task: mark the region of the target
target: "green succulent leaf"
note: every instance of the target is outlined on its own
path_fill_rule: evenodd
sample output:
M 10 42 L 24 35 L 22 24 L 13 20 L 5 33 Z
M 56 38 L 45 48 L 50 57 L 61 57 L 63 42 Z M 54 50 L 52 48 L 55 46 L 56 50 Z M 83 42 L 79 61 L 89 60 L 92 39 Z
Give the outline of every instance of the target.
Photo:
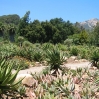
M 1 61 L 0 59 L 0 86 L 1 92 L 9 91 L 10 90 L 14 90 L 16 85 L 17 87 L 19 84 L 24 78 L 15 83 L 15 80 L 18 73 L 20 69 L 18 68 L 16 72 L 17 73 L 12 74 L 12 65 L 8 64 L 5 60 L 6 59 L 2 59 Z

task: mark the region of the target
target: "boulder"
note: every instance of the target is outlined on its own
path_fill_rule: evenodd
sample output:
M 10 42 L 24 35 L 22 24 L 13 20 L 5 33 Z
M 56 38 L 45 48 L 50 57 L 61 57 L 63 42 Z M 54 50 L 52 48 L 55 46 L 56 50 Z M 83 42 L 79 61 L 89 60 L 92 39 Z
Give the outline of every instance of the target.
M 18 80 L 23 79 L 22 82 L 23 85 L 32 86 L 37 81 L 32 77 L 32 75 L 29 74 L 18 74 L 16 78 L 16 81 L 18 81 Z M 24 78 L 24 79 L 23 78 Z
M 76 56 L 72 56 L 68 59 L 74 60 L 78 58 Z

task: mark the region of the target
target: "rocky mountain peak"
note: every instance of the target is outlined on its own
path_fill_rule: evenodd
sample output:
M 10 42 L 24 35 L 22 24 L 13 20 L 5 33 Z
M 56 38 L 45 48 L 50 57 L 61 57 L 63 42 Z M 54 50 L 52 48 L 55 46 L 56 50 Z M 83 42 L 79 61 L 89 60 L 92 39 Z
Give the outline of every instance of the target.
M 99 19 L 95 18 L 82 22 L 80 22 L 80 25 L 84 27 L 86 29 L 92 29 L 95 25 L 96 27 L 97 22 L 99 22 Z

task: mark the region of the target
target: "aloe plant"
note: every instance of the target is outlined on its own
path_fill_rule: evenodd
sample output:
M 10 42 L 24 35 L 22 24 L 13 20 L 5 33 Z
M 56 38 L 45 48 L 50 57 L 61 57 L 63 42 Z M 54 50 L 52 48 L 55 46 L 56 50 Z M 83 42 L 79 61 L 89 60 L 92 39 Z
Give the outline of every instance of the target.
M 7 64 L 5 59 L 1 59 L 0 62 L 0 95 L 1 95 L 7 92 L 8 91 L 12 91 L 10 90 L 14 91 L 17 90 L 18 86 L 22 80 L 20 80 L 17 82 L 15 82 L 16 77 L 20 69 L 18 68 L 16 72 L 17 73 L 12 74 L 12 65 L 8 64 Z
M 33 55 L 33 60 L 36 61 L 41 62 L 43 59 L 43 55 L 44 57 L 42 50 L 36 49 L 35 49 Z
M 26 93 L 26 89 L 25 86 L 20 86 L 18 89 L 18 93 L 19 91 L 20 95 L 24 95 Z
M 51 94 L 46 92 L 45 97 L 44 95 L 42 99 L 56 99 L 54 96 L 54 94 Z
M 17 39 L 17 42 L 20 43 L 20 46 L 21 48 L 24 40 L 24 37 L 23 36 L 19 36 Z
M 60 68 L 61 71 L 62 69 L 61 65 L 63 64 L 64 60 L 65 61 L 63 52 L 62 52 L 56 47 L 51 50 L 47 50 L 47 56 L 48 60 L 47 61 L 50 66 L 50 70 L 54 70 L 54 74 L 56 74 Z
M 99 68 L 98 64 L 99 60 L 99 50 L 94 50 L 92 54 L 91 55 L 91 60 L 92 66 L 94 66 L 98 68 Z
M 47 49 L 51 49 L 55 46 L 53 44 L 49 43 L 44 43 L 42 46 L 42 48 L 45 52 Z

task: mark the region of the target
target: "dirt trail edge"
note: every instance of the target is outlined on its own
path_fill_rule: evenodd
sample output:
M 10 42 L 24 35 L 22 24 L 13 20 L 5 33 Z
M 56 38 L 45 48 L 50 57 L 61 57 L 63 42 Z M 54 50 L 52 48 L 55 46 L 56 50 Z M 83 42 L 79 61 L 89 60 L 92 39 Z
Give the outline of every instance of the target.
M 84 68 L 88 67 L 88 69 L 91 65 L 90 62 L 82 62 L 78 63 L 68 63 L 63 66 L 65 66 L 71 69 Z M 41 66 L 37 67 L 32 67 L 28 69 L 22 70 L 20 70 L 18 74 L 27 74 L 34 73 L 32 74 L 36 73 L 40 73 L 43 69 L 47 67 L 48 66 Z M 16 70 L 13 70 L 13 74 L 15 71 Z

